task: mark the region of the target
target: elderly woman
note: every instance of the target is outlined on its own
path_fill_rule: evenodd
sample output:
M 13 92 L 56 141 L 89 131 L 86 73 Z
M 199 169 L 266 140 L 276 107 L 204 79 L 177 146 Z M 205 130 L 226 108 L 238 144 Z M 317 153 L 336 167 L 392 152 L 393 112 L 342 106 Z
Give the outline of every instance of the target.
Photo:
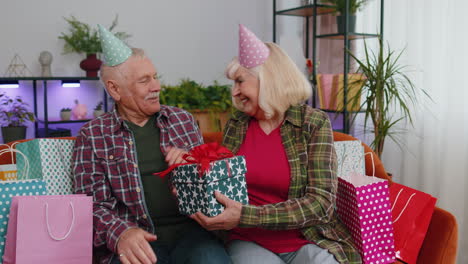
M 214 193 L 219 202 L 225 205 L 225 211 L 216 217 L 207 217 L 199 212 L 191 216 L 208 230 L 229 230 L 228 251 L 234 263 L 266 263 L 270 264 L 283 263 L 361 263 L 360 257 L 353 245 L 351 238 L 346 229 L 338 219 L 335 209 L 335 200 L 338 183 L 336 173 L 337 164 L 333 144 L 333 137 L 330 122 L 326 114 L 303 103 L 311 94 L 310 84 L 294 63 L 282 49 L 273 43 L 263 43 L 251 32 L 240 24 L 240 46 L 239 57 L 234 59 L 226 68 L 226 75 L 235 82 L 232 91 L 233 102 L 237 110 L 226 125 L 223 144 L 235 154 L 245 156 L 247 167 L 246 177 L 250 204 L 244 205 L 230 199 L 218 192 Z

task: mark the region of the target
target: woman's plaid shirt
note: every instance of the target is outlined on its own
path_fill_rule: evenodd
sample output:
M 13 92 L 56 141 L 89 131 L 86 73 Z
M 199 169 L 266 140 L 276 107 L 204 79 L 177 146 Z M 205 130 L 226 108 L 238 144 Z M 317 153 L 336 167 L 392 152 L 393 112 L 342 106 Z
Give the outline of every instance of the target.
M 284 202 L 259 206 L 243 205 L 240 227 L 258 227 L 275 230 L 300 229 L 305 238 L 332 253 L 340 263 L 361 263 L 360 255 L 355 249 L 348 231 L 338 219 L 335 209 L 335 201 L 338 182 L 336 174 L 337 165 L 333 142 L 333 136 L 330 122 L 326 114 L 318 110 L 305 105 L 291 107 L 285 114 L 285 120 L 280 128 L 283 144 L 286 151 L 291 171 L 291 183 L 289 189 L 289 199 Z M 236 111 L 226 125 L 223 140 L 223 144 L 233 152 L 237 153 L 246 134 L 250 117 L 240 111 Z
M 81 129 L 77 137 L 73 154 L 75 183 L 75 192 L 89 195 L 94 197 L 93 216 L 95 253 L 99 255 L 100 263 L 108 263 L 116 249 L 118 238 L 126 230 L 133 227 L 139 227 L 153 233 L 154 227 L 145 204 L 134 139 L 132 133 L 114 108 L 114 111 L 105 114 L 84 125 Z M 170 146 L 188 150 L 203 143 L 202 137 L 193 117 L 186 111 L 173 107 L 162 105 L 155 123 L 160 129 L 160 146 L 163 153 Z M 137 142 L 141 144 L 145 142 Z

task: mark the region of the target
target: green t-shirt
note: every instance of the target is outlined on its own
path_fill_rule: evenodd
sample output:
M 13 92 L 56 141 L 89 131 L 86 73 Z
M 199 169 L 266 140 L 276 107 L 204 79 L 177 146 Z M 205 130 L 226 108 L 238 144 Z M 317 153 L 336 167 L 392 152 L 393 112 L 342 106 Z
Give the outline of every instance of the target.
M 167 177 L 163 179 L 152 174 L 167 169 L 167 164 L 165 158 L 160 148 L 160 130 L 155 124 L 156 116 L 152 116 L 143 127 L 134 124 L 128 121 L 125 121 L 133 133 L 136 147 L 138 163 L 143 186 L 145 200 L 150 215 L 155 227 L 155 231 L 158 238 L 158 242 L 170 244 L 174 242 L 190 229 L 196 225 L 195 222 L 186 216 L 180 214 L 177 206 L 176 199 L 172 194 L 168 185 Z

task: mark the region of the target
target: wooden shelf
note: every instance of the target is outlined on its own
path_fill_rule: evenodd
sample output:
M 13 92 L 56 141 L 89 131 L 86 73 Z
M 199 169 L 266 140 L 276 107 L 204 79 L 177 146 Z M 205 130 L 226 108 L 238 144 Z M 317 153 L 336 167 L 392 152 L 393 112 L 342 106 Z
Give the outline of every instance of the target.
M 72 120 L 65 120 L 53 119 L 49 119 L 47 123 L 50 124 L 56 124 L 73 123 L 82 123 L 87 122 L 93 119 L 91 118 L 86 118 L 88 119 Z M 45 121 L 40 119 L 36 120 L 41 123 L 45 123 Z
M 377 34 L 357 33 L 350 33 L 352 32 L 348 33 L 348 39 L 351 40 L 361 39 L 370 38 L 375 38 L 380 36 Z M 343 40 L 344 38 L 344 34 L 342 33 L 336 33 L 332 34 L 317 35 L 316 38 L 330 39 Z
M 276 11 L 276 14 L 279 15 L 298 16 L 303 17 L 309 17 L 314 15 L 314 12 L 315 8 L 313 4 L 310 5 L 302 6 L 294 8 Z M 331 13 L 335 10 L 332 7 L 324 5 L 317 5 L 316 7 L 317 11 L 317 15 L 322 15 Z

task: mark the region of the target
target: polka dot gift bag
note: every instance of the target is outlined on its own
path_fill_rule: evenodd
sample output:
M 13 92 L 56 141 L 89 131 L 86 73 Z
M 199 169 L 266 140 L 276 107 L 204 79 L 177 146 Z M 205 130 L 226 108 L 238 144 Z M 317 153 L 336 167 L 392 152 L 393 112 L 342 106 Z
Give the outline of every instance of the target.
M 16 148 L 27 156 L 30 164 L 30 169 L 29 174 L 24 178 L 29 179 L 42 179 L 46 182 L 47 190 L 47 194 L 52 195 L 58 195 L 73 194 L 73 183 L 71 162 L 73 149 L 75 141 L 73 140 L 61 139 L 35 139 L 30 141 L 19 143 Z M 24 160 L 21 156 L 17 158 L 18 173 L 20 173 Z
M 347 227 L 352 236 L 356 246 L 362 257 L 363 263 L 382 264 L 395 262 L 394 235 L 393 231 L 391 206 L 389 198 L 389 190 L 388 181 L 374 176 L 370 177 L 360 173 L 350 172 L 339 177 L 337 197 L 337 211 L 340 218 Z

